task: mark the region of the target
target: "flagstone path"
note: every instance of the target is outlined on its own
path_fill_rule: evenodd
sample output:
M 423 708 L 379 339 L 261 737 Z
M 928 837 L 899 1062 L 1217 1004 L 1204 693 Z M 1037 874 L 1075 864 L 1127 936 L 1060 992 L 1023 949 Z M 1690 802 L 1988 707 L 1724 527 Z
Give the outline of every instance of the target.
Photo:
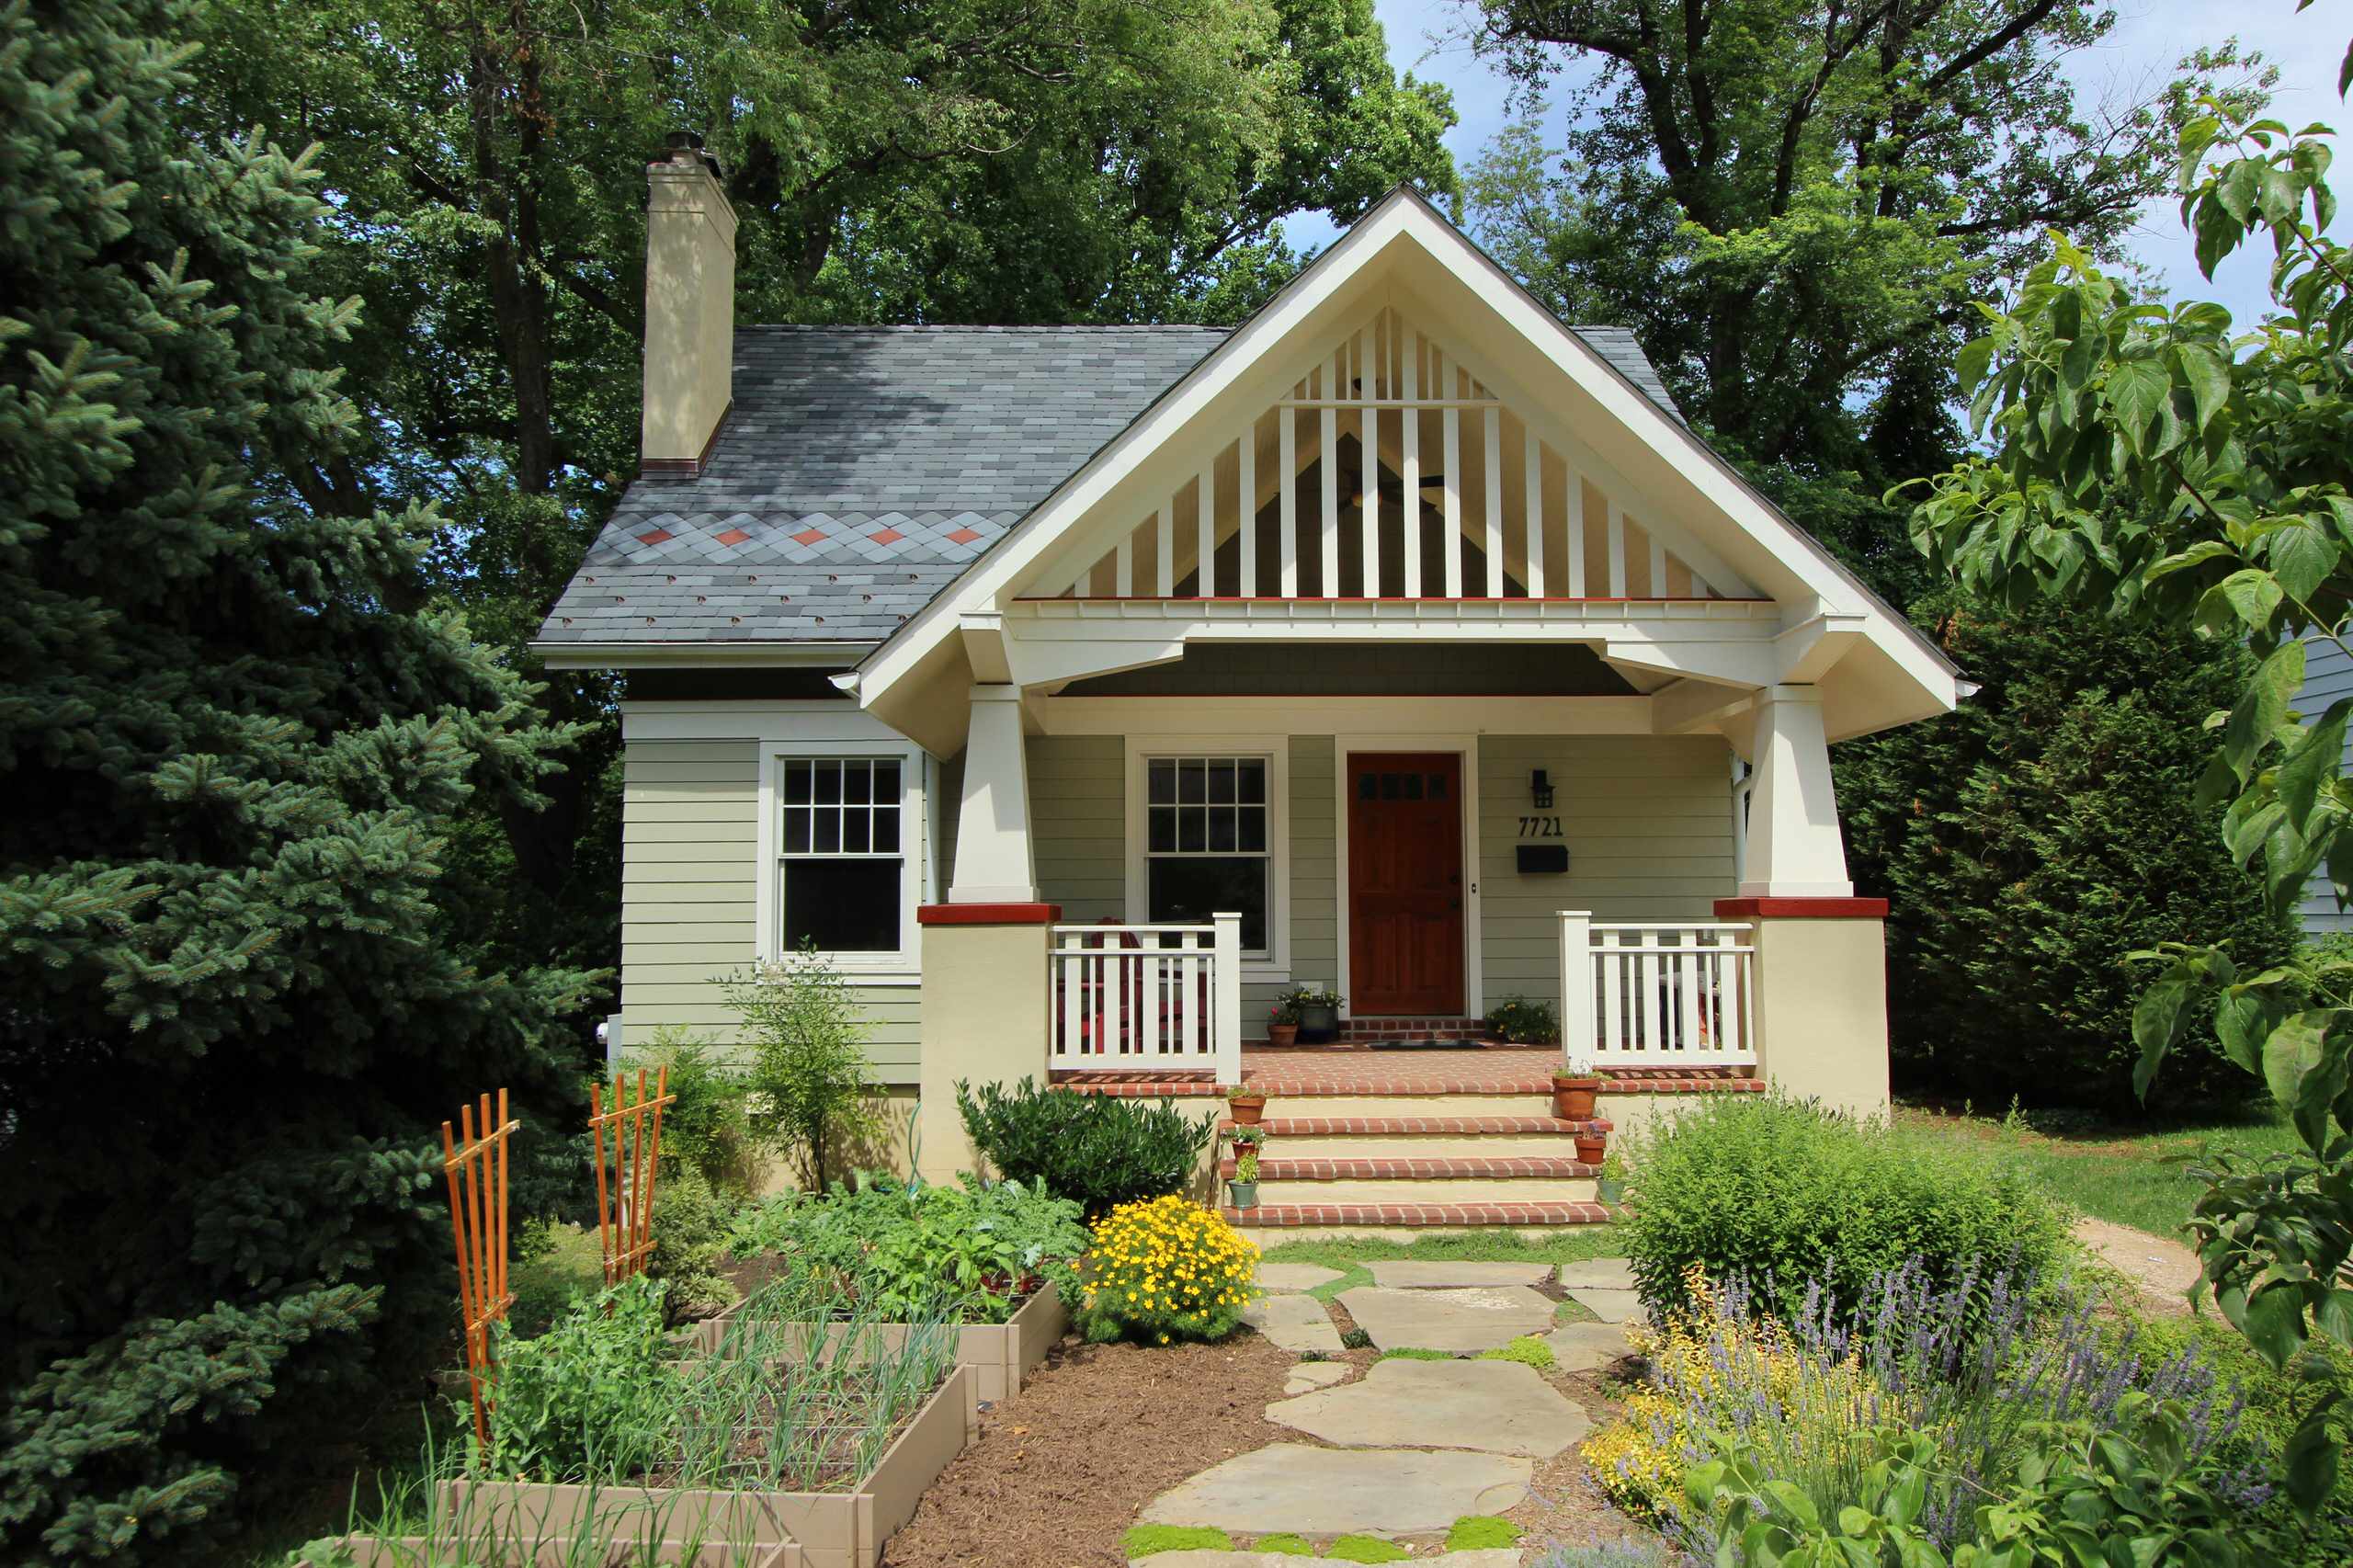
M 1282 1399 L 1266 1407 L 1267 1421 L 1300 1432 L 1300 1442 L 1279 1442 L 1226 1460 L 1156 1497 L 1141 1513 L 1142 1522 L 1217 1527 L 1245 1538 L 1284 1530 L 1317 1537 L 1363 1531 L 1392 1536 L 1439 1534 L 1462 1516 L 1503 1514 L 1527 1501 L 1537 1466 L 1563 1453 L 1590 1430 L 1588 1413 L 1536 1369 L 1516 1361 L 1386 1359 L 1362 1372 L 1347 1360 L 1303 1360 L 1290 1371 Z M 1552 1273 L 1544 1265 L 1390 1261 L 1368 1266 L 1377 1284 L 1340 1292 L 1336 1301 L 1377 1346 L 1476 1354 L 1526 1335 L 1544 1335 L 1563 1369 L 1581 1372 L 1608 1366 L 1628 1354 L 1622 1323 L 1636 1315 L 1632 1278 L 1621 1258 L 1563 1266 L 1558 1285 L 1605 1321 L 1553 1326 L 1555 1301 L 1533 1289 Z M 1267 1291 L 1246 1318 L 1279 1346 L 1339 1355 L 1338 1330 L 1324 1304 L 1303 1292 L 1343 1278 L 1338 1272 L 1303 1265 L 1262 1265 L 1261 1282 Z M 1252 1551 L 1186 1551 L 1140 1559 L 1141 1568 L 1284 1568 L 1302 1560 Z M 1433 1554 L 1415 1560 L 1439 1568 L 1519 1568 L 1524 1551 L 1516 1548 Z

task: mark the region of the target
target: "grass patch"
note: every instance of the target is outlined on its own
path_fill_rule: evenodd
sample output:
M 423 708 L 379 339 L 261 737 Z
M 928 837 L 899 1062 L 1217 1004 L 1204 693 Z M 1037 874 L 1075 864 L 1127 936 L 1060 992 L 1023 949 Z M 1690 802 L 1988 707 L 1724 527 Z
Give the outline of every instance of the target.
M 1429 1361 L 1448 1361 L 1457 1358 L 1453 1353 L 1424 1347 L 1398 1347 L 1382 1351 L 1379 1357 L 1380 1360 L 1397 1359 Z
M 1556 1358 L 1552 1350 L 1541 1338 L 1531 1335 L 1517 1336 L 1505 1346 L 1491 1348 L 1480 1353 L 1476 1358 L 1482 1360 L 1517 1362 L 1541 1371 L 1551 1369 L 1555 1364 Z
M 1922 1140 L 1950 1144 L 1993 1158 L 2055 1200 L 2096 1218 L 2166 1236 L 2179 1231 L 2202 1188 L 2180 1165 L 2164 1163 L 2173 1156 L 2196 1154 L 2208 1143 L 2250 1155 L 2289 1152 L 2302 1147 L 2284 1113 L 2267 1099 L 2259 1105 L 2222 1109 L 2207 1121 L 2177 1123 L 2154 1129 L 2105 1122 L 2075 1113 L 2016 1113 L 2002 1119 L 1901 1106 L 1894 1116 L 1897 1128 Z
M 1516 1544 L 1523 1533 L 1520 1527 L 1500 1517 L 1472 1516 L 1457 1519 L 1449 1529 L 1445 1545 L 1449 1551 L 1505 1548 Z
M 1314 1557 L 1314 1549 L 1309 1541 L 1296 1533 L 1284 1532 L 1259 1538 L 1252 1543 L 1251 1550 L 1262 1553 L 1307 1557 Z
M 1599 1314 L 1572 1298 L 1559 1303 L 1555 1309 L 1554 1321 L 1556 1324 L 1561 1325 L 1589 1322 L 1601 1322 Z
M 1326 1560 L 1359 1563 L 1387 1563 L 1410 1560 L 1411 1552 L 1392 1542 L 1369 1535 L 1352 1534 L 1337 1538 L 1324 1554 Z
M 1168 1551 L 1186 1550 L 1233 1551 L 1232 1538 L 1225 1531 L 1212 1527 L 1192 1527 L 1160 1524 L 1142 1524 L 1129 1528 L 1120 1540 L 1125 1556 L 1131 1560 Z
M 1329 1301 L 1347 1290 L 1374 1283 L 1366 1264 L 1382 1261 L 1524 1262 L 1556 1265 L 1624 1254 L 1625 1243 L 1617 1227 L 1598 1224 L 1563 1233 L 1520 1233 L 1512 1231 L 1420 1237 L 1407 1242 L 1365 1237 L 1347 1237 L 1283 1243 L 1266 1249 L 1267 1261 L 1315 1265 L 1341 1271 L 1342 1277 L 1307 1292 L 1315 1299 Z

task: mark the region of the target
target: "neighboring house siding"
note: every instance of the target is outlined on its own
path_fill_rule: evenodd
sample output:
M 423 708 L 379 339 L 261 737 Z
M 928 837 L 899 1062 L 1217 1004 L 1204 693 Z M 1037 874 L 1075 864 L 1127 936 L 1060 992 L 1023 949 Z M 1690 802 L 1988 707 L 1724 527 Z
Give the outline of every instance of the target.
M 2317 719 L 2333 702 L 2353 696 L 2353 662 L 2335 642 L 2320 638 L 2306 639 L 2307 677 L 2293 704 L 2307 721 Z M 2317 935 L 2353 932 L 2353 911 L 2340 912 L 2325 869 L 2310 878 L 2298 909 L 2305 931 Z M 2346 764 L 2348 774 L 2353 774 L 2353 735 L 2348 733 Z
M 1608 921 L 1711 920 L 1715 900 L 1735 892 L 1729 749 L 1720 738 L 1489 736 L 1480 739 L 1479 823 L 1483 981 L 1487 1006 L 1516 994 L 1556 1002 L 1560 994 L 1559 911 L 1583 908 Z M 1563 842 L 1569 850 L 1569 873 L 1522 876 L 1516 869 L 1516 846 L 1522 842 Z M 1520 839 L 1522 817 L 1560 817 L 1563 839 Z M 1530 802 L 1530 774 L 1545 768 L 1556 792 L 1552 809 L 1540 812 Z
M 722 1002 L 717 978 L 747 966 L 755 958 L 759 744 L 752 740 L 630 741 L 624 756 L 621 1010 L 624 1051 L 647 1045 L 657 1027 L 678 1026 L 730 1045 L 736 1042 L 739 1020 Z M 919 987 L 852 983 L 852 993 L 868 1024 L 870 1054 L 880 1082 L 913 1083 L 917 1076 Z

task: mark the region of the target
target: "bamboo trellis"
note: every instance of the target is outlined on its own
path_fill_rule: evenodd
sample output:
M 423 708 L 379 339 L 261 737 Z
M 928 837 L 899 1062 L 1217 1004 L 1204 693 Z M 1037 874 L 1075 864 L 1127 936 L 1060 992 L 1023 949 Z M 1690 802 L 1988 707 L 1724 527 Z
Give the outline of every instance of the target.
M 495 1120 L 489 1093 L 479 1097 L 479 1131 L 475 1106 L 461 1107 L 458 1137 L 445 1119 L 442 1127 L 472 1411 L 478 1441 L 487 1448 L 486 1399 L 492 1379 L 491 1324 L 504 1319 L 515 1297 L 507 1287 L 508 1141 L 518 1124 L 507 1117 L 507 1090 L 497 1090 Z
M 598 1085 L 591 1085 L 593 1133 L 598 1193 L 599 1235 L 606 1284 L 615 1284 L 642 1271 L 654 1247 L 652 1219 L 661 1140 L 662 1112 L 676 1098 L 666 1093 L 666 1064 L 660 1069 L 649 1096 L 644 1069 L 638 1069 L 634 1102 L 629 1102 L 624 1074 L 615 1072 L 608 1109 Z M 608 1191 L 606 1137 L 609 1129 L 612 1141 L 611 1179 Z M 652 1110 L 650 1135 L 645 1115 Z

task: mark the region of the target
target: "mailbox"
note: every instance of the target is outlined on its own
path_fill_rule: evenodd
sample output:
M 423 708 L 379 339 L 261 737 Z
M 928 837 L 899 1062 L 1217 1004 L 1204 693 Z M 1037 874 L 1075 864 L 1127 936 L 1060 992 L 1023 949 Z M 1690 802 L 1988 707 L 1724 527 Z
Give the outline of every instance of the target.
M 1516 847 L 1518 871 L 1522 874 L 1565 874 L 1569 869 L 1569 851 L 1564 844 L 1519 844 Z

